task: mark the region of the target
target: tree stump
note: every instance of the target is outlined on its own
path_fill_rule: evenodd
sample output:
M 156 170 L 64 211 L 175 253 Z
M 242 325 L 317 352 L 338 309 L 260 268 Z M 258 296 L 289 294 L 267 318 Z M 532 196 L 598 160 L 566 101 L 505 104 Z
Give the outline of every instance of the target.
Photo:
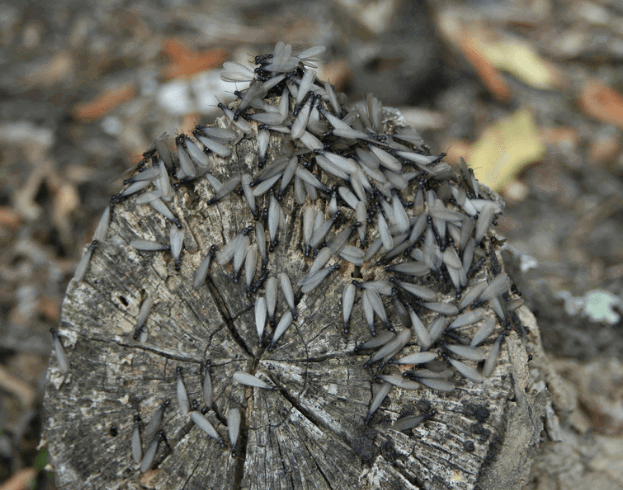
M 365 424 L 371 403 L 384 381 L 376 375 L 402 375 L 409 366 L 387 363 L 379 372 L 378 365 L 363 367 L 375 351 L 356 348 L 371 338 L 362 283 L 378 281 L 393 292 L 380 296 L 388 318 L 386 326 L 400 332 L 411 327 L 399 305 L 412 307 L 427 327 L 439 316 L 427 302 L 408 293 L 392 277 L 434 290 L 438 303 L 459 304 L 444 266 L 416 278 L 398 275 L 386 266 L 411 260 L 401 253 L 383 262 L 383 250 L 359 266 L 341 257 L 344 249 L 332 250 L 326 278 L 311 291 L 300 283 L 314 261 L 313 253 L 306 257 L 304 212 L 311 206 L 329 220 L 333 186 L 349 185 L 312 163 L 323 151 L 352 156 L 353 148 L 388 148 L 387 139 L 346 139 L 326 134 L 322 150 L 312 152 L 289 134 L 272 131 L 267 155 L 268 169 L 283 157 L 293 158 L 321 182 L 323 190 L 305 188 L 298 173 L 282 194 L 279 180 L 273 184 L 274 192 L 257 196 L 255 217 L 243 194 L 232 193 L 213 203 L 218 188 L 211 176 L 223 183 L 243 174 L 258 176 L 257 122 L 246 133 L 225 116 L 216 125 L 236 133 L 226 157 L 207 151 L 209 175 L 177 181 L 171 200 L 166 203 L 185 233 L 179 266 L 170 251 L 144 251 L 131 246 L 133 240 L 142 239 L 167 244 L 174 224 L 147 204 L 137 204 L 135 194 L 111 205 L 112 217 L 105 238 L 90 248 L 90 262 L 84 278 L 70 282 L 58 332 L 71 366 L 65 373 L 53 359 L 49 370 L 45 401 L 46 425 L 44 434 L 59 488 L 276 489 L 420 488 L 425 489 L 519 488 L 528 476 L 531 455 L 540 439 L 542 407 L 537 394 L 529 392 L 528 351 L 541 352 L 536 323 L 525 307 L 505 313 L 506 323 L 502 323 L 488 304 L 480 323 L 458 329 L 445 329 L 430 349 L 438 358 L 427 366 L 433 373 L 450 369 L 445 343 L 466 344 L 487 318 L 496 318 L 495 334 L 484 342 L 484 353 L 493 347 L 500 332 L 506 333 L 495 369 L 482 383 L 476 383 L 451 370 L 452 392 L 394 387 Z M 241 233 L 256 247 L 256 218 L 264 224 L 268 259 L 265 270 L 253 264 L 251 288 L 246 286 L 244 270 L 236 281 L 233 264 L 216 253 L 205 282 L 193 288 L 195 273 L 213 245 L 221 252 Z M 405 188 L 391 191 L 406 204 L 411 228 L 420 214 L 432 212 L 424 194 L 432 189 L 451 211 L 460 208 L 440 188 L 445 184 L 467 188 L 469 183 L 453 172 L 438 178 L 413 164 L 416 175 Z M 204 413 L 225 443 L 225 449 L 192 422 L 177 401 L 177 367 L 189 398 L 204 407 L 203 384 L 208 360 L 214 400 Z M 467 290 L 504 272 L 494 232 L 488 231 L 475 255 L 480 267 L 469 267 Z M 274 322 L 267 324 L 261 345 L 257 338 L 255 300 L 268 294 L 267 273 L 279 287 Z M 338 215 L 331 233 L 320 242 L 332 246 L 355 219 L 355 212 L 338 192 Z M 291 310 L 279 284 L 281 272 L 287 274 L 294 289 L 294 320 L 276 342 L 270 341 L 281 320 Z M 142 455 L 157 446 L 155 456 L 142 473 L 131 452 L 135 415 L 139 415 Z M 361 241 L 354 226 L 347 244 L 369 246 L 380 236 L 377 209 L 370 205 L 366 239 Z M 227 414 L 232 407 L 241 410 L 242 422 L 234 458 L 228 441 Z M 359 281 L 347 335 L 343 323 L 343 290 L 354 280 Z M 264 389 L 233 382 L 233 374 L 240 371 L 252 374 L 275 389 Z M 391 136 L 404 126 L 397 112 L 385 111 L 382 131 Z M 395 430 L 396 420 L 423 414 L 426 420 L 408 430 Z M 270 240 L 275 201 L 283 209 L 275 243 Z M 424 350 L 414 333 L 397 357 Z M 156 430 L 163 434 L 158 445 L 151 422 L 166 400 L 170 401 Z M 285 86 L 280 84 L 264 98 L 266 103 L 278 106 Z M 429 151 L 411 137 L 399 145 L 424 156 Z M 142 329 L 135 331 L 142 304 L 154 300 Z M 322 111 L 329 111 L 330 100 L 314 85 Z M 292 99 L 284 127 L 294 124 L 297 103 Z M 392 197 L 368 193 L 370 199 L 392 207 Z M 297 202 L 296 186 L 306 189 L 305 201 Z M 489 190 L 479 187 L 484 199 L 498 200 Z M 155 156 L 154 169 L 163 155 L 151 151 L 143 163 Z M 294 72 L 303 77 L 307 68 L 299 62 Z M 505 302 L 517 296 L 505 291 Z M 379 213 L 392 213 L 379 205 Z M 333 115 L 344 117 L 346 108 Z M 375 318 L 379 331 L 386 328 Z M 331 129 L 321 116 L 318 121 Z

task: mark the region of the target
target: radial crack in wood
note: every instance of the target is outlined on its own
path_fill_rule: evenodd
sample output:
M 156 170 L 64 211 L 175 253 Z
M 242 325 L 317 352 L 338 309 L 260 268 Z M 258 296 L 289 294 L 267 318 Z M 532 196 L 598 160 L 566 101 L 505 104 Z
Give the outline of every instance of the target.
M 212 131 L 232 150 L 225 158 L 206 151 L 209 174 L 202 156 L 193 180 L 182 179 L 184 168 L 169 169 L 174 191 L 166 206 L 173 216 L 166 216 L 131 196 L 114 203 L 106 236 L 89 247 L 91 257 L 85 274 L 70 283 L 57 335 L 71 364 L 66 374 L 52 360 L 45 397 L 46 423 L 44 440 L 48 445 L 59 485 L 66 488 L 255 489 L 290 489 L 413 488 L 432 489 L 517 488 L 525 481 L 542 426 L 543 398 L 529 372 L 527 350 L 541 352 L 535 320 L 523 306 L 519 315 L 504 306 L 517 294 L 506 290 L 485 304 L 471 305 L 486 310 L 475 324 L 447 330 L 462 295 L 480 281 L 505 284 L 497 237 L 490 230 L 475 248 L 472 219 L 462 216 L 461 206 L 501 212 L 500 199 L 482 186 L 476 189 L 466 166 L 460 175 L 429 153 L 395 110 L 380 111 L 380 103 L 370 96 L 365 105 L 323 118 L 334 107 L 325 85 L 314 81 L 307 103 L 313 107 L 306 130 L 294 141 L 286 132 L 296 117 L 289 112 L 282 125 L 272 130 L 265 159 L 258 158 L 256 137 L 258 125 L 230 112 L 216 124 L 227 132 Z M 468 345 L 482 322 L 496 320 L 495 332 L 478 347 L 488 353 L 501 333 L 505 336 L 492 375 L 479 384 L 460 374 L 445 360 L 466 349 L 444 350 L 444 343 Z M 411 328 L 408 306 L 431 331 L 434 362 L 413 366 L 392 364 L 390 360 L 423 350 Z M 394 329 L 407 343 L 365 368 L 374 351 L 356 348 L 371 338 L 371 330 Z M 134 415 L 139 415 L 144 455 L 157 439 L 157 450 L 144 475 L 132 458 Z M 292 109 L 296 85 L 284 76 L 261 103 Z M 168 250 L 148 251 L 132 245 L 137 239 L 168 245 L 172 235 L 179 251 L 180 226 L 184 240 L 178 262 Z M 271 57 L 257 61 L 270 79 L 269 66 L 292 66 L 291 51 L 279 44 Z M 255 206 L 250 205 L 245 174 L 266 182 L 278 175 L 270 192 L 255 196 Z M 227 415 L 232 408 L 241 411 L 241 425 L 234 458 L 228 440 Z M 341 294 L 354 279 L 357 291 L 345 334 Z M 203 414 L 183 415 L 178 404 L 177 367 L 192 407 Z M 329 122 L 339 116 L 353 126 L 353 140 L 332 135 Z M 258 340 L 256 298 L 265 297 L 268 315 L 262 338 Z M 383 381 L 375 375 L 391 376 L 392 387 L 374 411 L 369 408 Z M 410 430 L 394 430 L 397 419 L 426 414 L 426 418 Z M 314 275 L 308 273 L 315 256 L 326 242 L 328 262 Z M 215 245 L 216 252 L 205 279 L 196 280 L 196 271 Z M 392 265 L 416 260 L 418 277 L 398 273 Z M 207 363 L 212 383 L 211 406 L 204 406 Z M 136 326 L 145 299 L 154 300 L 144 324 Z M 438 311 L 441 303 L 453 305 L 443 317 L 423 303 L 422 294 Z M 348 186 L 347 201 L 330 202 L 336 190 Z M 256 220 L 264 224 L 265 243 L 257 243 Z M 354 219 L 365 201 L 366 229 Z M 143 161 L 162 169 L 154 149 Z M 373 135 L 382 113 L 385 136 Z M 449 392 L 427 388 L 440 378 Z M 221 198 L 219 190 L 231 185 L 235 191 Z M 309 238 L 319 243 L 315 252 L 308 247 Z M 297 77 L 307 69 L 295 61 Z M 324 168 L 313 163 L 322 152 Z M 280 93 L 293 100 L 280 105 Z M 401 153 L 402 174 L 394 162 Z M 395 246 L 397 251 L 383 249 L 381 242 Z M 419 227 L 411 242 L 409 227 Z M 328 228 L 326 237 L 313 236 Z M 273 316 L 271 298 L 277 298 Z

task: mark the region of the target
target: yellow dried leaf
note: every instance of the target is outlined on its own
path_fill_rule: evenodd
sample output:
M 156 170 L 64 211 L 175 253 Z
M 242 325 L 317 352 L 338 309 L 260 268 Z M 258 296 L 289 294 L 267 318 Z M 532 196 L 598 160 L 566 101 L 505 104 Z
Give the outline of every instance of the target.
M 520 172 L 525 166 L 542 158 L 546 150 L 545 145 L 539 140 L 536 126 L 530 111 L 525 109 L 520 109 L 511 116 L 487 128 L 472 148 L 468 163 L 473 168 L 477 179 L 498 192 Z
M 510 73 L 518 79 L 527 84 L 538 89 L 551 90 L 561 85 L 562 78 L 558 69 L 551 63 L 541 57 L 534 46 L 528 41 L 519 37 L 509 35 L 501 31 L 493 29 L 484 23 L 472 20 L 468 21 L 464 19 L 453 9 L 439 17 L 438 26 L 441 33 L 450 43 L 460 50 L 477 72 L 487 86 L 499 100 L 506 100 L 510 95 L 510 88 L 506 87 L 503 79 L 496 70 L 502 70 Z
M 523 82 L 535 88 L 546 90 L 555 88 L 559 81 L 558 71 L 549 63 L 541 58 L 532 46 L 527 42 L 521 39 L 504 35 L 497 35 L 492 32 L 480 30 L 476 31 L 472 30 L 471 35 L 478 41 L 478 50 L 492 65 L 501 70 L 507 71 Z
M 496 43 L 483 45 L 483 52 L 496 67 L 512 74 L 520 80 L 527 84 L 536 88 L 545 90 L 554 88 L 556 80 L 554 70 L 545 62 L 540 57 L 531 47 L 521 41 L 514 39 L 505 39 Z

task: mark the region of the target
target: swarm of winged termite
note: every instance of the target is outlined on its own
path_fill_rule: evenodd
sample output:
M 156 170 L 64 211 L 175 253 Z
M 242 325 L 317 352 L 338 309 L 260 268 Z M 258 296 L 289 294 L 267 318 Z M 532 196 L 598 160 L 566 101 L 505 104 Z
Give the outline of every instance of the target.
M 450 393 L 462 377 L 469 383 L 481 383 L 494 371 L 505 331 L 512 327 L 519 300 L 510 297 L 511 281 L 497 263 L 494 235 L 489 231 L 503 207 L 498 197 L 480 186 L 465 163 L 457 170 L 443 162 L 444 155 L 430 156 L 420 137 L 370 94 L 364 103 L 348 107 L 329 83 L 317 80 L 313 61 L 325 48 L 312 48 L 292 56 L 290 46 L 278 43 L 273 53 L 255 58 L 255 69 L 235 63 L 226 63 L 222 79 L 248 86 L 235 92 L 239 100 L 229 107 L 221 105 L 224 116 L 213 126 L 199 126 L 190 134 L 177 135 L 174 144 L 165 137 L 158 138 L 127 185 L 106 210 L 75 275 L 75 281 L 89 280 L 89 262 L 107 236 L 117 202 L 130 202 L 144 213 L 157 213 L 168 223 L 166 228 L 141 235 L 138 231 L 130 246 L 146 261 L 161 253 L 188 285 L 185 290 L 211 289 L 230 310 L 236 341 L 252 358 L 260 359 L 273 350 L 285 356 L 299 334 L 294 327 L 321 332 L 328 326 L 309 321 L 310 297 L 320 297 L 329 284 L 341 293 L 340 308 L 329 313 L 346 342 L 354 341 L 356 353 L 376 386 L 368 408 L 358 415 L 361 424 L 374 423 L 376 411 L 392 389 L 426 389 Z M 135 416 L 131 454 L 143 473 L 149 469 L 166 434 L 161 431 L 164 413 L 174 409 L 223 446 L 223 439 L 214 425 L 220 420 L 227 425 L 231 450 L 236 455 L 239 433 L 245 428 L 237 405 L 209 421 L 215 398 L 210 360 L 215 355 L 206 352 L 201 387 L 191 386 L 179 366 L 174 381 L 177 403 L 164 402 L 142 422 Z M 195 192 L 196 209 L 215 209 L 202 226 L 216 229 L 221 241 L 203 245 L 188 226 L 197 216 L 175 214 L 171 205 L 177 198 L 176 207 L 191 206 L 190 198 L 179 197 L 185 188 Z M 136 319 L 132 339 L 121 339 L 138 345 L 162 342 L 149 328 L 149 316 L 157 300 L 155 291 L 148 291 Z M 265 380 L 239 369 L 226 383 L 267 390 L 283 390 L 277 379 Z M 427 412 L 395 419 L 395 430 L 407 430 L 434 416 L 434 406 Z M 363 318 L 369 334 L 354 339 L 353 323 Z M 183 249 L 191 243 L 201 259 L 191 264 Z M 59 365 L 68 371 L 59 336 L 55 335 Z M 236 320 L 241 311 L 253 320 L 241 326 Z M 205 409 L 188 395 L 198 392 Z M 230 294 L 222 281 L 235 285 Z

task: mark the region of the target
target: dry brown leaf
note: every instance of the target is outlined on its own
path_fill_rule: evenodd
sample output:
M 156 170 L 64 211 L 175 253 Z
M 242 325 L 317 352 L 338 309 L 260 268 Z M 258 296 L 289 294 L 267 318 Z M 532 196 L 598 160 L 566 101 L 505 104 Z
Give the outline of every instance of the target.
M 183 116 L 180 128 L 180 131 L 190 133 L 195 129 L 196 125 L 201 122 L 201 117 L 199 113 L 195 112 L 193 113 L 187 114 Z
M 611 134 L 609 135 L 605 135 L 597 136 L 590 144 L 588 155 L 589 162 L 596 164 L 602 164 L 610 161 L 616 158 L 620 151 L 620 143 L 618 135 Z
M 168 38 L 164 43 L 162 49 L 163 54 L 167 56 L 172 63 L 176 63 L 181 62 L 189 58 L 192 58 L 195 54 L 192 50 L 188 49 L 178 38 Z
M 129 83 L 122 86 L 104 92 L 91 101 L 78 104 L 73 108 L 72 115 L 76 120 L 87 123 L 101 119 L 119 105 L 135 97 L 136 95 L 136 90 L 133 83 Z
M 193 51 L 189 49 L 177 38 L 169 38 L 163 45 L 162 52 L 172 61 L 162 71 L 163 76 L 167 79 L 174 79 L 186 77 L 205 71 L 220 67 L 226 58 L 228 52 L 223 49 L 217 48 L 199 52 Z
M 528 41 L 516 36 L 511 36 L 503 32 L 494 30 L 481 22 L 475 21 L 465 21 L 458 11 L 452 10 L 438 18 L 438 25 L 443 36 L 458 49 L 462 52 L 465 57 L 474 68 L 484 83 L 498 101 L 507 101 L 511 95 L 510 87 L 501 74 L 499 70 L 507 71 L 522 82 L 539 89 L 548 90 L 559 87 L 562 82 L 562 78 L 558 69 L 551 63 L 540 56 L 535 48 Z
M 39 312 L 44 318 L 53 322 L 58 322 L 60 318 L 60 306 L 59 301 L 48 297 L 41 297 L 39 300 Z
M 459 166 L 461 157 L 468 161 L 471 151 L 472 144 L 466 140 L 460 139 L 456 139 L 443 146 L 444 148 L 447 147 L 446 151 L 446 156 L 443 160 L 452 165 Z
M 25 490 L 29 489 L 34 488 L 35 479 L 37 474 L 36 470 L 33 468 L 26 468 L 21 470 L 6 481 L 0 486 L 0 490 Z
M 589 81 L 584 86 L 579 101 L 581 107 L 584 112 L 590 116 L 600 121 L 618 125 L 619 127 L 623 128 L 623 96 L 610 87 L 598 81 Z
M 72 77 L 74 66 L 74 59 L 72 55 L 66 51 L 58 51 L 55 55 L 45 62 L 44 62 L 31 72 L 30 71 L 23 82 L 29 87 L 41 87 L 48 88 L 63 82 Z
M 491 64 L 480 48 L 479 44 L 470 34 L 465 34 L 461 48 L 465 56 L 494 97 L 498 100 L 503 102 L 508 100 L 511 95 L 510 87 L 501 74 L 493 64 Z
M 336 59 L 329 63 L 322 65 L 318 77 L 320 79 L 329 81 L 330 83 L 334 85 L 336 91 L 342 91 L 352 75 L 347 62 L 343 59 Z
M 0 227 L 5 227 L 11 230 L 15 230 L 21 223 L 21 219 L 19 215 L 14 210 L 7 206 L 0 206 Z

